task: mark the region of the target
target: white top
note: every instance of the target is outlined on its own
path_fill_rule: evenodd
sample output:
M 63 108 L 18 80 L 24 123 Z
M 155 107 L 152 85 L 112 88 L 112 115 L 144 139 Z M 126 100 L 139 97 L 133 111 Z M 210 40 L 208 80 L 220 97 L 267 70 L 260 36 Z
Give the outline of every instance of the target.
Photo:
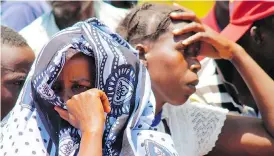
M 37 57 L 39 53 L 45 44 L 49 41 L 52 36 L 60 30 L 57 26 L 55 22 L 55 19 L 52 12 L 50 12 L 43 15 L 37 19 L 29 25 L 21 30 L 19 33 L 24 37 L 29 45 L 33 50 L 35 54 Z M 117 8 L 111 5 L 101 1 L 94 1 L 94 8 L 96 17 L 104 23 L 111 28 L 112 31 L 115 31 L 120 21 L 121 20 L 125 17 L 128 11 L 129 10 Z
M 205 155 L 212 150 L 213 146 L 214 147 L 225 121 L 228 110 L 208 105 L 195 102 L 187 101 L 184 105 L 178 106 L 173 106 L 169 104 L 166 104 L 163 109 L 162 118 L 166 120 L 169 127 L 172 138 L 174 142 L 175 148 L 180 156 L 196 156 Z M 159 131 L 165 132 L 165 127 L 162 121 L 158 127 Z

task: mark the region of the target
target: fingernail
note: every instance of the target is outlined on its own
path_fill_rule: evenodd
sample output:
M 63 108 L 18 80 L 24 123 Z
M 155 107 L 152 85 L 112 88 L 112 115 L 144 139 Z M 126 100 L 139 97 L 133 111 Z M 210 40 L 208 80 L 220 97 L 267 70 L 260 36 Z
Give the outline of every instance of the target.
M 178 15 L 174 12 L 170 13 L 170 16 L 174 16 Z
M 178 34 L 180 30 L 179 29 L 175 29 L 174 31 L 173 29 L 173 33 L 177 34 L 177 32 Z

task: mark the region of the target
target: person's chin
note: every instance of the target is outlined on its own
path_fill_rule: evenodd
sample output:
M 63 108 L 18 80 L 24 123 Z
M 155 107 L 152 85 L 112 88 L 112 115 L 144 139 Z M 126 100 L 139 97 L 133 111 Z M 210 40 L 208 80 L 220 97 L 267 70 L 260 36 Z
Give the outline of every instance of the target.
M 184 95 L 182 96 L 180 97 L 182 98 L 175 100 L 174 100 L 171 102 L 168 103 L 174 106 L 178 106 L 182 105 L 188 100 L 189 96 L 188 95 Z

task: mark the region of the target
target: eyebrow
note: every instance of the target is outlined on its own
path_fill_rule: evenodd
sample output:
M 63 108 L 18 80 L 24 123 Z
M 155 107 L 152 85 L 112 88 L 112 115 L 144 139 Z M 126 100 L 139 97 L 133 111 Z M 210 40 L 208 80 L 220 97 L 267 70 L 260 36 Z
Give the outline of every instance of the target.
M 91 83 L 91 81 L 87 79 L 83 78 L 79 78 L 81 79 L 74 79 L 69 82 L 73 82 L 71 83 L 84 82 L 82 81 L 86 82 Z
M 6 71 L 16 72 L 16 70 L 14 69 L 9 68 L 2 65 L 1 64 L 1 69 L 8 70 Z

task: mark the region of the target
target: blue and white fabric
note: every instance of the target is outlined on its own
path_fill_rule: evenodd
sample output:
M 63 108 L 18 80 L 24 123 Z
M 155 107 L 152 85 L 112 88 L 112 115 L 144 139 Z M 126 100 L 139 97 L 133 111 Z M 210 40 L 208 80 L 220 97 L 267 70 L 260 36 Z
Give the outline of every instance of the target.
M 111 32 L 106 26 L 96 19 L 90 19 L 84 22 L 80 22 L 56 34 L 42 50 L 35 62 L 14 108 L 9 115 L 6 124 L 2 124 L 1 141 L 1 152 L 5 155 L 53 155 L 70 156 L 78 154 L 81 140 L 81 133 L 76 129 L 60 118 L 53 108 L 56 105 L 66 109 L 66 104 L 54 92 L 51 87 L 55 81 L 66 62 L 66 53 L 70 47 L 95 59 L 96 71 L 96 87 L 104 91 L 108 97 L 112 108 L 111 112 L 107 115 L 103 138 L 103 155 L 113 156 L 120 155 L 178 155 L 174 148 L 173 143 L 169 135 L 157 131 L 157 128 L 151 126 L 155 115 L 155 99 L 151 89 L 150 78 L 146 69 L 138 60 L 137 50 L 135 50 L 117 34 Z

